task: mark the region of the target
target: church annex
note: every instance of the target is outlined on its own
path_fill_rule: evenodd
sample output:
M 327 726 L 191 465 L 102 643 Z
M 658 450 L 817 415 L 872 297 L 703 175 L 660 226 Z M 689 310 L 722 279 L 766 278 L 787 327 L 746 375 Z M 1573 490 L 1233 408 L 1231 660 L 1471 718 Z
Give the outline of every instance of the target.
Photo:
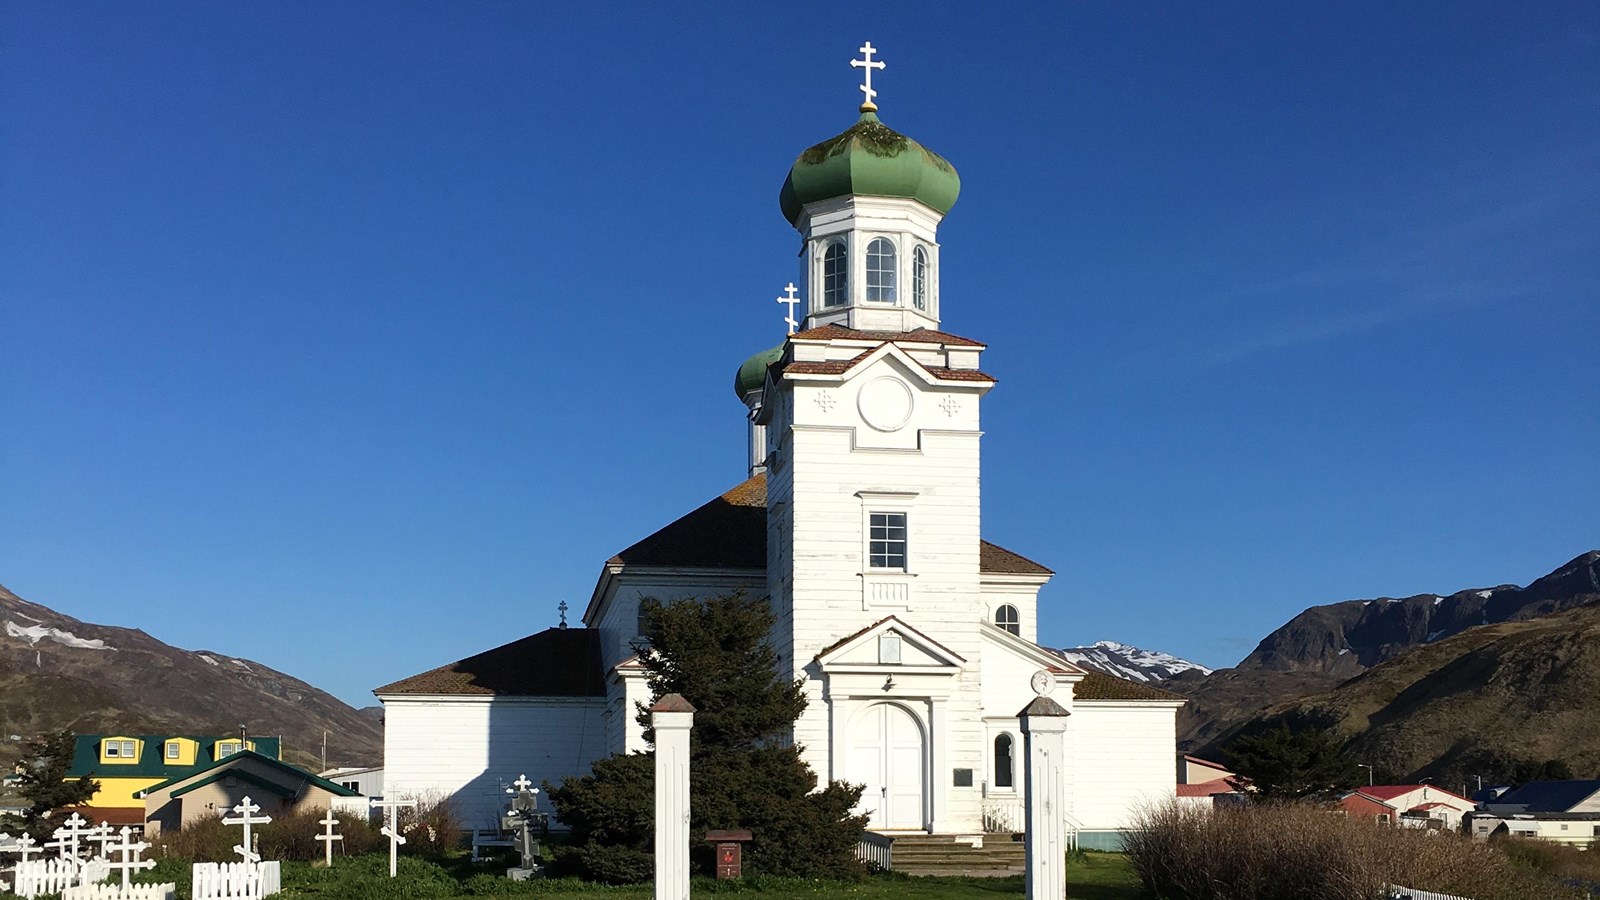
M 869 43 L 860 117 L 846 131 L 800 153 L 780 191 L 781 211 L 803 240 L 800 274 L 790 291 L 790 334 L 781 345 L 750 357 L 736 372 L 735 391 L 746 411 L 750 466 L 746 480 L 605 561 L 578 628 L 554 628 L 375 690 L 386 707 L 385 778 L 390 793 L 453 795 L 473 828 L 489 826 L 503 804 L 504 786 L 521 774 L 557 782 L 609 754 L 646 749 L 633 711 L 651 698 L 635 657 L 641 598 L 671 600 L 743 590 L 769 598 L 778 619 L 771 639 L 810 701 L 792 735 L 820 779 L 865 784 L 861 807 L 876 832 L 959 834 L 1021 830 L 1021 735 L 1016 714 L 1037 695 L 1046 693 L 1068 710 L 1068 826 L 1085 846 L 1112 846 L 1140 804 L 1175 797 L 1175 695 L 1074 666 L 1036 643 L 1038 594 L 1053 572 L 981 537 L 980 411 L 995 380 L 982 369 L 983 343 L 944 331 L 945 313 L 960 314 L 961 298 L 940 295 L 938 226 L 957 200 L 961 183 L 953 165 L 877 119 Z

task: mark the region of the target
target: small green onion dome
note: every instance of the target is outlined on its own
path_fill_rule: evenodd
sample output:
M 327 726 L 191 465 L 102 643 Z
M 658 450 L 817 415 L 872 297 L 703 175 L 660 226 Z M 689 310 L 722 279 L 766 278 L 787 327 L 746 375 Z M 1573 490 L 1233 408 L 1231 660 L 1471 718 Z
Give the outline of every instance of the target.
M 764 385 L 768 367 L 782 356 L 785 344 L 779 345 L 751 356 L 740 366 L 737 372 L 734 385 L 737 396 L 742 402 L 748 393 L 762 389 Z
M 791 225 L 797 226 L 803 207 L 810 203 L 854 194 L 915 199 L 946 215 L 956 202 L 961 184 L 956 170 L 947 160 L 882 124 L 873 111 L 864 109 L 858 122 L 839 135 L 804 151 L 794 163 L 780 192 L 780 207 Z

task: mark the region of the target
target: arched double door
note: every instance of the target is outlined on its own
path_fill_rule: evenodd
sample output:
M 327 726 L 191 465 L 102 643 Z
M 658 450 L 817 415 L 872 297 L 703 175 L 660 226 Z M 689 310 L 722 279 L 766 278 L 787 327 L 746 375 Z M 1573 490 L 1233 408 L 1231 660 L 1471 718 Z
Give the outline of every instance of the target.
M 896 703 L 877 703 L 858 711 L 852 719 L 848 734 L 846 781 L 866 785 L 857 811 L 869 814 L 868 828 L 876 830 L 916 830 L 924 828 L 927 822 L 927 737 L 921 723 L 908 709 Z

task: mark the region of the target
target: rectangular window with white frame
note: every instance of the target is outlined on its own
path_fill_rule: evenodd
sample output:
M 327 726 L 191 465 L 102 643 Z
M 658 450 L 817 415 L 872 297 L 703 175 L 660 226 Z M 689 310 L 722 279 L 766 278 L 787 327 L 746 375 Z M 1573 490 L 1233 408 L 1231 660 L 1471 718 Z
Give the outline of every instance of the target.
M 165 755 L 168 760 L 177 760 L 180 756 L 180 745 L 176 742 L 168 742 L 165 746 Z
M 870 512 L 869 517 L 869 568 L 907 571 L 908 538 L 907 533 L 907 514 L 903 512 Z

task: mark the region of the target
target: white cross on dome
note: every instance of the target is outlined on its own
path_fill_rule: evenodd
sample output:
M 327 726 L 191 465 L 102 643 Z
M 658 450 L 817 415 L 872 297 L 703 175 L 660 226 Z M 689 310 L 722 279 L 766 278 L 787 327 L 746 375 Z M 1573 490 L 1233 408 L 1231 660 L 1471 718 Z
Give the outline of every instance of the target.
M 864 101 L 861 108 L 863 112 L 877 109 L 874 99 L 877 92 L 871 87 L 873 69 L 883 70 L 887 65 L 882 61 L 873 61 L 872 56 L 877 51 L 868 40 L 860 49 L 864 59 L 851 59 L 851 66 L 864 69 L 864 82 L 860 89 L 864 95 Z

